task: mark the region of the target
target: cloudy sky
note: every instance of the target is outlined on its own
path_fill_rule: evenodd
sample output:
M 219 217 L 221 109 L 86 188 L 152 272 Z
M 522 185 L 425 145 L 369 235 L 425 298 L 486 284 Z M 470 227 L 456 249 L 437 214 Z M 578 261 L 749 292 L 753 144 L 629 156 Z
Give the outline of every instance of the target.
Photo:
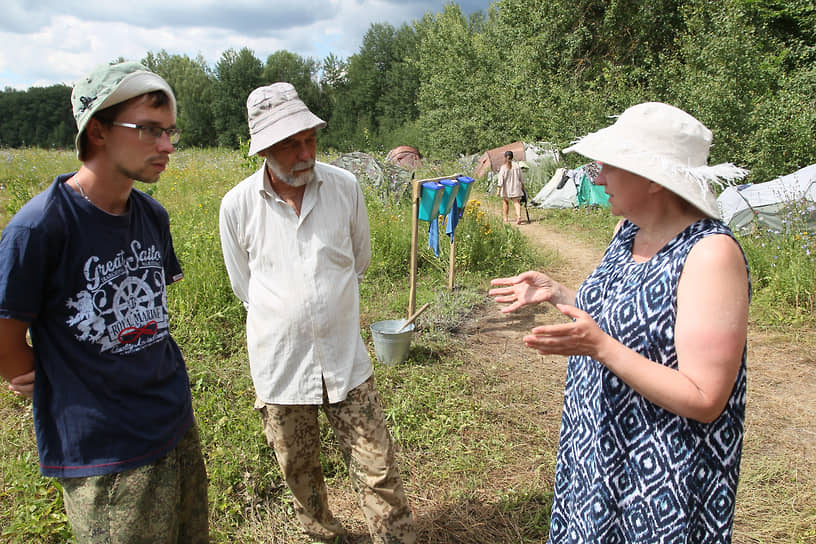
M 149 51 L 185 55 L 195 58 L 199 53 L 212 68 L 225 50 L 247 47 L 264 63 L 269 54 L 282 49 L 319 60 L 331 52 L 337 57 L 346 58 L 359 50 L 363 36 L 372 23 L 389 23 L 396 27 L 422 17 L 426 12 L 439 13 L 450 0 L 143 0 L 132 3 L 113 0 L 3 0 L 0 30 L 0 90 L 9 87 L 19 89 L 63 83 L 69 85 L 97 65 L 121 57 L 130 60 L 140 60 Z M 460 0 L 456 2 L 465 15 L 480 10 L 486 13 L 491 2 L 487 0 Z

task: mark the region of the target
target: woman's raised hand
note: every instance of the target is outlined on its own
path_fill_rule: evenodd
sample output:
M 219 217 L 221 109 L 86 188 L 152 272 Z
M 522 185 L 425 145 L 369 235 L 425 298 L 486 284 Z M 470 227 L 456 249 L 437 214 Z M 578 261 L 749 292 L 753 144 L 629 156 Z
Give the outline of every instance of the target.
M 501 309 L 501 313 L 508 313 L 527 305 L 550 301 L 555 303 L 553 299 L 560 286 L 544 273 L 533 271 L 528 271 L 516 276 L 505 278 L 496 278 L 491 281 L 492 286 L 504 286 L 490 289 L 488 295 L 494 297 L 495 301 L 501 303 L 511 303 Z

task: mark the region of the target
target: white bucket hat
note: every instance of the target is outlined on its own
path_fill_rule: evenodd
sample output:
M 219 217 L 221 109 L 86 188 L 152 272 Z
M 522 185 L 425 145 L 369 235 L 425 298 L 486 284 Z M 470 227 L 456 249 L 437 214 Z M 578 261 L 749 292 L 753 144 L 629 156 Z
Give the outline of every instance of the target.
M 630 107 L 621 114 L 613 125 L 584 136 L 563 151 L 576 152 L 596 161 L 614 166 L 642 176 L 668 189 L 696 207 L 710 217 L 720 219 L 720 213 L 712 186 L 739 179 L 747 175 L 748 171 L 728 163 L 711 166 L 707 164 L 713 133 L 697 119 L 680 109 L 664 103 L 650 102 Z
M 251 140 L 248 155 L 251 156 L 293 135 L 305 130 L 325 127 L 326 123 L 310 111 L 304 102 L 300 100 L 294 86 L 285 82 L 278 82 L 270 85 L 258 88 L 251 92 L 247 100 L 248 123 Z

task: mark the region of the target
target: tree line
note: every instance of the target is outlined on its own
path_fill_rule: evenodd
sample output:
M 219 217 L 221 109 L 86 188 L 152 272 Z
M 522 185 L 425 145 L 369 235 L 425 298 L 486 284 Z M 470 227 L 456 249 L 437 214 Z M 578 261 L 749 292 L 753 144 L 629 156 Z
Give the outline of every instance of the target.
M 715 132 L 712 163 L 731 161 L 752 168 L 754 181 L 762 181 L 816 161 L 816 1 L 804 0 L 497 0 L 484 12 L 465 14 L 455 2 L 400 27 L 379 23 L 369 26 L 358 52 L 345 59 L 330 55 L 320 61 L 281 50 L 261 62 L 249 48 L 227 50 L 212 68 L 201 58 L 150 51 L 141 62 L 167 79 L 178 97 L 182 146 L 239 148 L 248 139 L 245 102 L 250 91 L 260 85 L 283 80 L 292 82 L 307 105 L 329 124 L 319 135 L 322 149 L 385 151 L 397 145 L 413 145 L 426 155 L 472 154 L 514 141 L 551 141 L 562 148 L 579 136 L 601 128 L 628 106 L 650 100 L 669 102 L 695 115 Z M 64 85 L 18 91 L 6 88 L 0 95 L 0 146 L 71 147 L 75 130 L 69 104 L 70 88 Z

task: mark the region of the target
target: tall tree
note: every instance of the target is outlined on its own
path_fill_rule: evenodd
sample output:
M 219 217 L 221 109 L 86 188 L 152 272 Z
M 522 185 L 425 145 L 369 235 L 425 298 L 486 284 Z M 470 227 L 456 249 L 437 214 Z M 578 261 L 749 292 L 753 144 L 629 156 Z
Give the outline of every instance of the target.
M 231 49 L 224 52 L 215 68 L 216 82 L 214 86 L 213 101 L 213 112 L 217 143 L 221 146 L 237 148 L 240 143 L 248 139 L 246 100 L 251 91 L 262 84 L 262 77 L 263 65 L 248 48 L 242 48 L 239 52 Z
M 390 51 L 390 58 L 381 65 L 384 70 L 382 85 L 379 90 L 379 95 L 376 106 L 377 123 L 379 132 L 386 133 L 393 130 L 407 122 L 415 120 L 418 116 L 418 111 L 416 103 L 419 89 L 419 70 L 415 61 L 419 44 L 418 34 L 414 28 L 403 25 L 393 32 L 391 40 L 387 44 Z
M 142 60 L 143 64 L 163 77 L 173 89 L 176 96 L 178 107 L 177 125 L 182 131 L 181 143 L 185 145 L 203 147 L 215 145 L 217 141 L 212 106 L 215 78 L 202 56 L 192 59 L 184 55 L 170 55 L 163 50 L 158 53 L 148 52 L 147 56 Z
M 417 65 L 421 83 L 418 94 L 419 124 L 421 130 L 427 139 L 427 146 L 444 153 L 470 153 L 485 149 L 488 144 L 499 140 L 496 130 L 501 130 L 499 120 L 501 113 L 494 108 L 495 98 L 508 89 L 494 87 L 491 83 L 492 77 L 491 72 L 495 68 L 496 50 L 487 47 L 482 36 L 478 32 L 482 19 L 467 19 L 458 6 L 452 3 L 446 5 L 441 13 L 434 17 L 428 14 L 418 23 L 421 39 Z
M 72 112 L 70 100 L 71 88 L 62 84 L 45 87 L 32 87 L 25 91 L 7 89 L 0 94 L 0 146 L 17 147 L 72 147 L 76 133 L 76 127 Z
M 304 58 L 294 53 L 284 50 L 280 50 L 268 56 L 263 72 L 263 80 L 268 83 L 283 81 L 291 83 L 296 89 L 299 96 L 310 109 L 314 113 L 323 119 L 327 119 L 331 111 L 323 99 L 320 87 L 318 83 L 318 75 L 320 68 L 320 64 L 317 60 L 310 58 Z
M 676 49 L 666 63 L 664 71 L 668 93 L 667 99 L 696 116 L 714 132 L 716 144 L 712 149 L 712 162 L 734 161 L 745 164 L 748 150 L 742 145 L 746 136 L 756 129 L 752 115 L 757 98 L 776 89 L 778 79 L 782 72 L 779 59 L 768 53 L 775 47 L 764 42 L 767 36 L 759 35 L 736 1 L 728 0 L 713 4 L 704 0 L 691 0 L 684 7 L 684 17 L 687 30 L 678 37 Z
M 344 93 L 348 83 L 347 76 L 347 62 L 331 53 L 322 61 L 322 70 L 320 74 L 319 85 L 323 94 L 323 96 L 331 115 L 334 109 L 338 95 Z
M 412 62 L 418 42 L 417 34 L 413 28 L 404 25 L 397 30 L 389 24 L 379 23 L 370 26 L 363 39 L 360 51 L 349 58 L 345 67 L 345 77 L 339 76 L 334 79 L 342 82 L 342 92 L 333 92 L 337 98 L 331 120 L 329 136 L 354 147 L 367 148 L 378 144 L 382 147 L 388 133 L 417 117 L 416 100 L 418 86 L 417 69 Z
M 338 105 L 342 97 L 346 92 L 348 83 L 347 74 L 347 62 L 331 53 L 323 59 L 319 82 L 324 104 L 328 113 L 324 118 L 328 123 L 328 127 L 320 134 L 321 142 L 326 147 L 338 149 L 347 149 L 343 142 L 346 135 L 340 126 L 342 119 Z
M 782 45 L 786 53 L 785 61 L 787 66 L 793 68 L 797 67 L 806 68 L 816 62 L 816 3 L 812 0 L 799 1 L 739 0 L 738 6 L 752 22 L 753 26 L 765 36 L 769 36 Z

